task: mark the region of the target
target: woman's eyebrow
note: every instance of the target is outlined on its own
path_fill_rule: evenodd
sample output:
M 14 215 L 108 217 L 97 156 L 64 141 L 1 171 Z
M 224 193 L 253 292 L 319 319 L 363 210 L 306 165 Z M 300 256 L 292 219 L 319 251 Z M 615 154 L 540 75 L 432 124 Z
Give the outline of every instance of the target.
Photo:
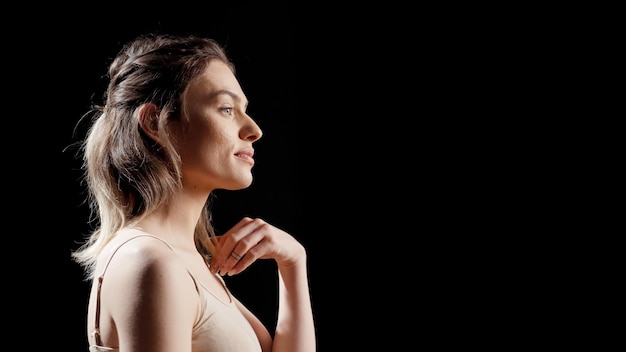
M 214 91 L 211 95 L 210 93 L 210 98 L 213 98 L 219 95 L 227 95 L 238 101 L 242 100 L 241 99 L 241 97 L 235 93 L 231 91 L 227 90 L 219 90 L 215 92 Z
M 242 97 L 237 94 L 233 92 L 228 90 L 223 89 L 214 92 L 209 95 L 209 98 L 212 99 L 220 95 L 225 95 L 229 96 L 238 102 L 242 102 Z M 246 107 L 247 106 L 247 102 L 245 102 Z

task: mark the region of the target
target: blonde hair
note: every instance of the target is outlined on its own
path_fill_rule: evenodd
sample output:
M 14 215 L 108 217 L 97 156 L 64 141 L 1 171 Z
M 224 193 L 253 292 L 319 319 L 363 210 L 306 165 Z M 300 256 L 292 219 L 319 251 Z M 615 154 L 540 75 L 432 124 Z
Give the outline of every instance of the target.
M 215 40 L 199 37 L 146 34 L 124 45 L 109 67 L 108 74 L 108 85 L 104 95 L 102 104 L 94 106 L 86 115 L 92 117 L 92 123 L 80 147 L 83 163 L 84 177 L 88 192 L 87 199 L 91 213 L 90 221 L 93 225 L 93 230 L 77 250 L 72 253 L 73 259 L 84 267 L 88 279 L 93 279 L 96 259 L 105 246 L 112 240 L 119 229 L 125 226 L 131 226 L 166 203 L 181 187 L 181 160 L 167 131 L 169 121 L 185 118 L 181 111 L 181 98 L 189 83 L 203 71 L 211 60 L 219 60 L 228 64 L 234 72 L 234 67 L 227 57 L 223 48 Z M 215 235 L 210 210 L 213 193 L 208 198 L 195 230 L 195 242 L 199 251 L 209 258 L 214 249 L 211 237 Z M 158 118 L 159 144 L 157 144 L 139 128 L 138 110 L 146 103 L 155 104 L 159 110 Z

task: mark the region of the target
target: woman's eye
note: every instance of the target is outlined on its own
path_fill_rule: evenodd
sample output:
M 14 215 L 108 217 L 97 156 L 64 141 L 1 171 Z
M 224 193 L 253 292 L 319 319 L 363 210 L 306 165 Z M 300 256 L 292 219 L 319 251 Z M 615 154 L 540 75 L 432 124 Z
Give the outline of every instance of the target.
M 223 107 L 225 108 L 221 108 L 221 111 L 226 114 L 229 115 L 231 115 L 233 111 L 233 108 L 229 107 Z

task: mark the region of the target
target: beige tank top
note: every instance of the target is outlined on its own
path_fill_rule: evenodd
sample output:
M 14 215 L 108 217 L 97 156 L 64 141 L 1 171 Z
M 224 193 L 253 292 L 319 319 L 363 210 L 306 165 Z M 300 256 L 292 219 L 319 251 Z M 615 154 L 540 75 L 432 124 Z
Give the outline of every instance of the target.
M 188 272 L 195 284 L 200 297 L 201 307 L 201 313 L 198 320 L 194 322 L 192 334 L 192 352 L 217 352 L 248 351 L 253 352 L 262 350 L 256 334 L 247 320 L 235 305 L 230 292 L 226 287 L 222 277 L 216 274 L 226 289 L 230 298 L 230 302 L 224 302 L 214 295 L 196 279 L 188 269 Z M 89 347 L 89 352 L 118 352 L 119 348 L 114 348 L 102 346 L 99 334 L 100 290 L 106 269 L 115 253 L 122 245 L 137 237 L 151 237 L 161 241 L 173 251 L 175 250 L 166 242 L 158 237 L 146 234 L 132 236 L 117 247 L 106 264 L 102 274 L 98 277 L 98 284 L 95 320 L 95 329 L 92 333 L 95 337 L 96 344 Z

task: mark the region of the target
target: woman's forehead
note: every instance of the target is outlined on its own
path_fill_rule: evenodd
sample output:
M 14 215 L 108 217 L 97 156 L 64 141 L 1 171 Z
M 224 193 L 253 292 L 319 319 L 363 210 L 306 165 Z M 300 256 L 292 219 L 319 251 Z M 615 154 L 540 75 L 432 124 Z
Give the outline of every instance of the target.
M 190 85 L 188 91 L 188 98 L 195 99 L 211 99 L 223 95 L 229 96 L 240 102 L 247 103 L 245 95 L 234 73 L 231 69 L 229 65 L 218 60 L 212 60 L 205 69 Z

